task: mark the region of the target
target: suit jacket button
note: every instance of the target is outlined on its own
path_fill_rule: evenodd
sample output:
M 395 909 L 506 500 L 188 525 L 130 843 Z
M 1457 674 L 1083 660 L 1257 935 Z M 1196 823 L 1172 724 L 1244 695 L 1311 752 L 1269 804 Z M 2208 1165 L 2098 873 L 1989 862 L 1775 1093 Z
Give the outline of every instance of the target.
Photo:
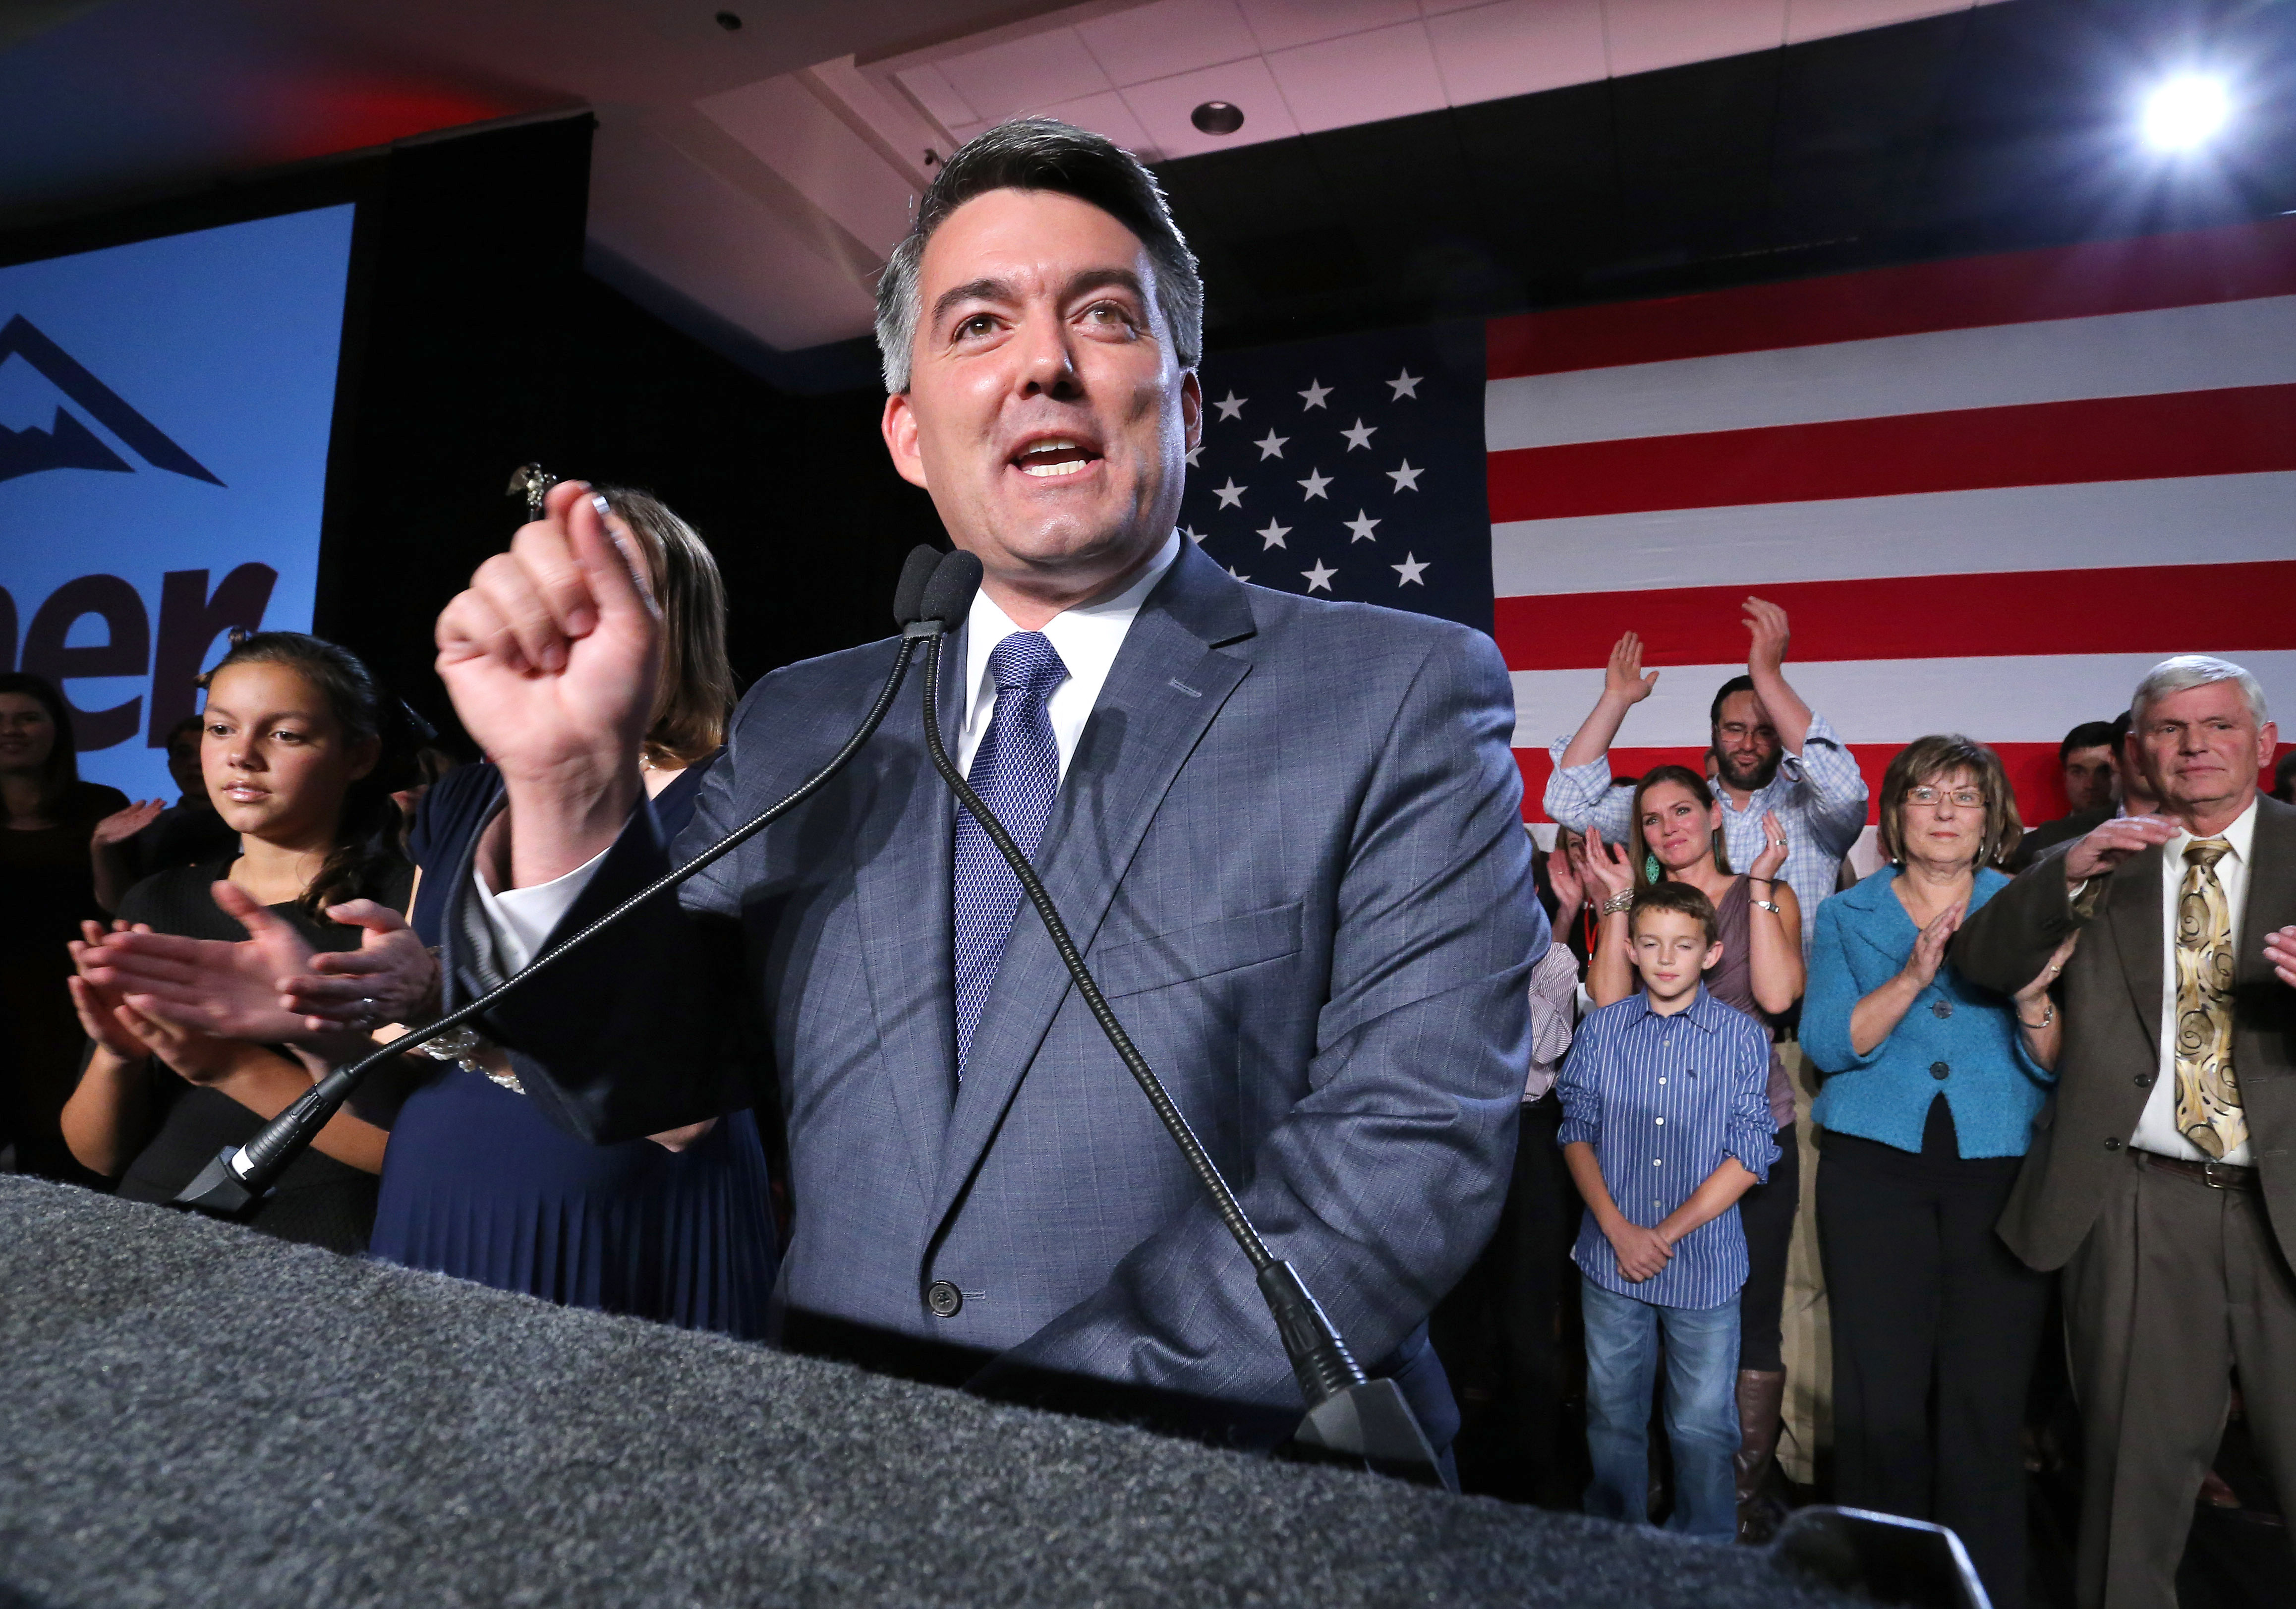
M 937 1317 L 944 1318 L 953 1318 L 961 1310 L 964 1296 L 955 1285 L 945 1280 L 932 1282 L 926 1293 L 926 1303 L 931 1312 Z
M 2136 1075 L 2134 1081 L 2137 1088 L 2148 1089 L 2153 1086 L 2156 1080 L 2156 1075 L 2150 1072 Z
M 1933 1015 L 1941 1020 L 1948 1018 L 1952 1014 L 1954 1007 L 1949 1000 L 1940 998 L 1933 1002 L 1931 1008 Z
M 2122 1148 L 2124 1142 L 2117 1137 L 2109 1137 L 2103 1142 L 2104 1148 L 2109 1152 L 2117 1152 Z
M 1949 1064 L 1942 1060 L 1931 1063 L 1930 1070 L 1932 1078 L 1939 1080 L 1945 1080 L 1949 1075 Z

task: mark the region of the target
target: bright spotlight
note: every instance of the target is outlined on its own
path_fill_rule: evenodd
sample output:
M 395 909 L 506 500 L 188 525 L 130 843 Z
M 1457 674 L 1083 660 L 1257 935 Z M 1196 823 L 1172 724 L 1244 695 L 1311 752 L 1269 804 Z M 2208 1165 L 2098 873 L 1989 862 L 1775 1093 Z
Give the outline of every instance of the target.
M 2144 103 L 2142 119 L 2144 137 L 2153 148 L 2169 152 L 2189 152 L 2206 144 L 2220 132 L 2231 114 L 2229 90 L 2222 79 L 2201 74 L 2185 74 L 2168 79 L 2152 91 Z

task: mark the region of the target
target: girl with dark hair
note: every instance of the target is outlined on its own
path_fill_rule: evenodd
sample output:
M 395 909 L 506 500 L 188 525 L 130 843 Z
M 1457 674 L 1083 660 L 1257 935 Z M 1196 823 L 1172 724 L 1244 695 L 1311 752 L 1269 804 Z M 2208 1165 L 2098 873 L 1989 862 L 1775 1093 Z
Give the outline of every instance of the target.
M 398 812 L 390 798 L 410 750 L 404 710 L 380 693 L 363 663 L 342 648 L 299 633 L 264 632 L 239 639 L 208 677 L 201 754 L 203 779 L 218 814 L 240 834 L 236 851 L 200 865 L 163 870 L 134 886 L 120 903 L 120 924 L 189 940 L 233 940 L 250 915 L 294 930 L 312 950 L 353 948 L 380 911 L 405 907 L 413 870 L 394 847 Z M 193 1027 L 105 965 L 105 935 L 93 921 L 71 949 L 82 970 L 70 985 L 93 1050 L 62 1117 L 63 1136 L 84 1165 L 119 1180 L 117 1194 L 129 1200 L 166 1203 L 224 1147 L 242 1144 L 312 1085 L 311 1067 L 279 1046 Z M 347 1252 L 365 1247 L 387 1137 L 382 1129 L 346 1110 L 331 1122 L 248 1220 L 257 1230 Z
M 1779 1153 L 1765 1181 L 1751 1188 L 1738 1203 L 1750 1259 L 1741 1301 L 1741 1337 L 1735 1390 L 1741 1429 L 1735 1472 L 1742 1539 L 1762 1539 L 1774 1521 L 1761 1491 L 1777 1446 L 1784 1400 L 1783 1313 L 1787 1263 L 1800 1189 L 1793 1091 L 1775 1041 L 1775 1022 L 1800 999 L 1804 981 L 1799 900 L 1781 875 L 1790 848 L 1776 814 L 1765 816 L 1763 848 L 1747 874 L 1733 874 L 1724 845 L 1722 812 L 1707 778 L 1678 764 L 1649 770 L 1635 787 L 1628 845 L 1623 852 L 1590 831 L 1587 844 L 1588 875 L 1599 887 L 1603 929 L 1589 968 L 1588 992 L 1597 1007 L 1625 998 L 1636 988 L 1628 915 L 1636 891 L 1661 882 L 1685 882 L 1704 893 L 1716 909 L 1722 956 L 1704 978 L 1709 994 L 1759 1022 L 1773 1038 L 1767 1090 Z
M 0 1149 L 13 1145 L 17 1170 L 70 1182 L 96 1183 L 73 1159 L 62 1137 L 58 1114 L 72 1089 L 84 1042 L 66 985 L 72 968 L 67 948 L 84 921 L 99 916 L 89 846 L 96 824 L 128 807 L 119 791 L 78 778 L 70 710 L 53 686 L 35 675 L 0 673 L 0 798 L 6 831 L 0 831 L 0 891 L 8 915 L 0 924 Z

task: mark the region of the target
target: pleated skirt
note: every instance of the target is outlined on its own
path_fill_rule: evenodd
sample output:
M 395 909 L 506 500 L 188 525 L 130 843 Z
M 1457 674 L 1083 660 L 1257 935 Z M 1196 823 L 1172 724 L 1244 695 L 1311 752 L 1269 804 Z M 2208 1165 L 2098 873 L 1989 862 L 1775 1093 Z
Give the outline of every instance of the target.
M 455 1067 L 411 1095 L 391 1130 L 370 1248 L 375 1258 L 555 1301 L 746 1338 L 760 1338 L 778 1261 L 764 1154 L 754 1117 L 747 1110 L 721 1119 L 705 1138 L 678 1153 L 646 1140 L 592 1146 L 551 1127 L 527 1099 L 474 1072 Z

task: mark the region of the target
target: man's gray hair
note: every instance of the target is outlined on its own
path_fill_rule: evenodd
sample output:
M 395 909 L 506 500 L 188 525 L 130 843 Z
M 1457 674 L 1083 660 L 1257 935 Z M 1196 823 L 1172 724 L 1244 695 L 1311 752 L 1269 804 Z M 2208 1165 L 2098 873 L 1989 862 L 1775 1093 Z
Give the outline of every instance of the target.
M 2264 692 L 2257 678 L 2247 669 L 2230 661 L 2210 656 L 2188 654 L 2171 657 L 2152 668 L 2138 684 L 2131 702 L 2131 723 L 2140 729 L 2151 705 L 2160 700 L 2200 686 L 2224 681 L 2235 683 L 2254 721 L 2259 728 L 2269 719 Z
M 1157 179 L 1135 155 L 1103 136 L 1047 117 L 1011 120 L 980 133 L 950 157 L 920 201 L 910 230 L 889 258 L 876 285 L 875 330 L 888 394 L 907 391 L 916 330 L 923 314 L 919 267 L 928 241 L 942 222 L 966 201 L 995 190 L 1012 188 L 1066 193 L 1099 208 L 1126 225 L 1144 243 L 1154 270 L 1153 297 L 1182 370 L 1194 370 L 1201 356 L 1203 292 L 1198 265 L 1176 224 Z

